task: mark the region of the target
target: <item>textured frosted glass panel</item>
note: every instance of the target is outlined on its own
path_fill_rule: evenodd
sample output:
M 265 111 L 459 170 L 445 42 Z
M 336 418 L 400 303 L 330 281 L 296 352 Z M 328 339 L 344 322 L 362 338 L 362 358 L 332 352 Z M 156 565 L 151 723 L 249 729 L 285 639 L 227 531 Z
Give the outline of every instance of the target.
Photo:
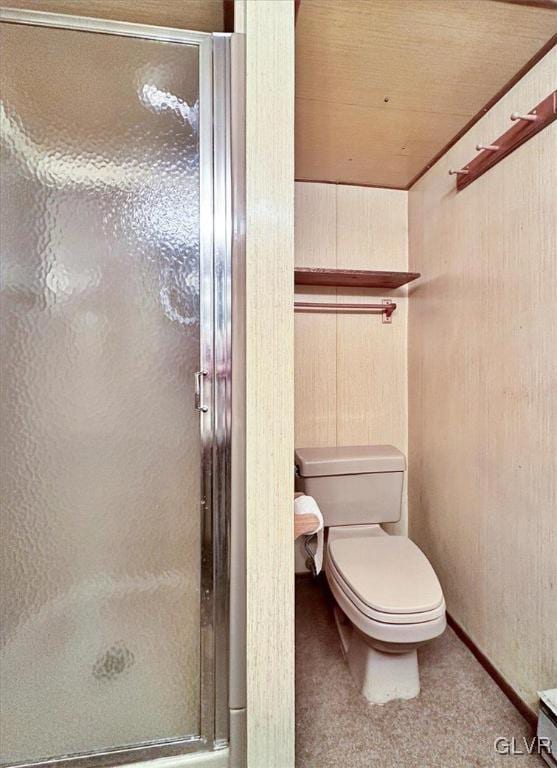
M 31 760 L 199 733 L 200 461 L 199 426 L 191 392 L 199 358 L 199 246 L 198 47 L 107 35 L 1 23 L 2 194 L 1 201 L 2 437 L 1 671 L 3 760 Z

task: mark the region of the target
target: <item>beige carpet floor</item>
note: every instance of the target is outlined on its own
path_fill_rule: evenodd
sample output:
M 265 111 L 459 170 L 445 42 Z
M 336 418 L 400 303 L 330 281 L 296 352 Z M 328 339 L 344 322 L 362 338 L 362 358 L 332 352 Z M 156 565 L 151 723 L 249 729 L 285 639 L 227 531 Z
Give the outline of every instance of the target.
M 368 704 L 358 691 L 343 659 L 326 588 L 317 581 L 307 577 L 299 577 L 296 584 L 296 768 L 487 768 L 492 766 L 512 768 L 539 768 L 546 765 L 539 756 L 502 756 L 493 751 L 496 737 L 516 737 L 518 747 L 523 737 L 531 738 L 530 727 L 451 629 L 419 650 L 421 692 L 417 699 L 380 706 Z

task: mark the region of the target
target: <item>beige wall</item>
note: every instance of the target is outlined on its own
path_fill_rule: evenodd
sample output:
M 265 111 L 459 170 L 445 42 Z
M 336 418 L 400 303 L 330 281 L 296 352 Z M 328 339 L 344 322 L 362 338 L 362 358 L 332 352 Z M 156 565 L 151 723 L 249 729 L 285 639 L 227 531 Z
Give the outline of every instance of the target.
M 398 305 L 391 324 L 383 324 L 380 315 L 319 314 L 301 313 L 295 314 L 295 446 L 313 446 L 391 443 L 407 453 L 407 301 L 405 288 L 391 291 L 299 287 L 296 293 L 297 300 L 318 300 L 349 303 L 364 302 L 374 303 L 392 296 Z M 403 191 L 300 182 L 296 186 L 295 257 L 297 266 L 359 269 L 407 270 L 407 193 Z M 402 524 L 398 530 L 404 530 L 406 515 L 404 506 Z
M 537 691 L 557 684 L 557 503 L 556 494 L 557 418 L 557 163 L 557 123 L 543 131 L 459 194 L 447 169 L 460 167 L 474 157 L 476 142 L 489 143 L 510 127 L 511 111 L 527 112 L 556 87 L 557 52 L 548 54 L 412 188 L 409 194 L 410 268 L 424 273 L 410 297 L 409 372 L 410 446 L 410 528 L 412 537 L 427 554 L 440 577 L 450 612 L 523 699 L 533 706 Z
M 246 37 L 246 411 L 247 661 L 247 755 L 249 768 L 294 768 L 294 613 L 292 467 L 294 441 L 293 354 L 294 177 L 294 7 L 292 0 L 260 0 L 256 2 L 236 2 L 236 24 Z

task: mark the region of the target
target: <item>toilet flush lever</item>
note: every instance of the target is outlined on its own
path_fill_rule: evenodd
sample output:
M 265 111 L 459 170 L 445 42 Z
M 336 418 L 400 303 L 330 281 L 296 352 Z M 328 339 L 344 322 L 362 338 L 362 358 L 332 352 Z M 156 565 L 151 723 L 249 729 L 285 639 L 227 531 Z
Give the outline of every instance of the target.
M 208 411 L 208 407 L 203 401 L 203 383 L 204 377 L 208 374 L 207 370 L 200 370 L 195 372 L 195 408 L 199 411 L 204 413 Z

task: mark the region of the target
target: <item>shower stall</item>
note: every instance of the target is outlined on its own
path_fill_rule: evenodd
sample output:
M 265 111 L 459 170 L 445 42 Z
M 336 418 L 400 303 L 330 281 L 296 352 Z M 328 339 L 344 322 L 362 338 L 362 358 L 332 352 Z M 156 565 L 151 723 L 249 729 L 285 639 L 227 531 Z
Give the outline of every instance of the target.
M 241 169 L 241 119 L 233 117 L 241 102 L 241 40 L 235 35 L 201 33 L 63 15 L 5 9 L 0 12 L 2 63 L 0 78 L 1 142 L 2 551 L 1 556 L 1 763 L 8 765 L 113 765 L 167 755 L 227 752 L 232 711 L 243 710 L 241 609 L 230 626 L 230 604 L 241 606 L 241 523 L 231 515 L 233 267 L 240 269 L 241 206 L 233 167 Z

